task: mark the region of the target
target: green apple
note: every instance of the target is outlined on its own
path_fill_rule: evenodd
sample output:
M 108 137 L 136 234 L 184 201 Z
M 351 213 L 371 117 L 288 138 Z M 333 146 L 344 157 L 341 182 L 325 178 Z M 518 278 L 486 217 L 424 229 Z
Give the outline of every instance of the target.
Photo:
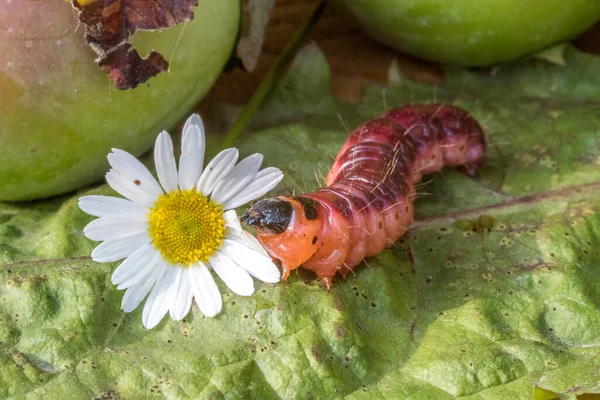
M 464 66 L 486 66 L 510 60 L 574 37 L 594 24 L 600 17 L 600 0 L 334 0 L 343 8 L 353 15 L 363 29 L 372 37 L 394 48 L 427 60 Z
M 200 0 L 193 20 L 162 31 L 135 33 L 132 43 L 142 57 L 155 49 L 170 62 L 170 69 L 132 90 L 119 91 L 94 61 L 97 56 L 84 41 L 84 27 L 78 26 L 75 12 L 65 0 L 24 1 L 2 0 L 0 5 L 0 50 L 2 54 L 0 65 L 0 201 L 31 200 L 69 192 L 100 179 L 108 168 L 106 155 L 114 146 L 138 155 L 148 150 L 161 130 L 171 128 L 186 115 L 215 82 L 231 53 L 236 40 L 240 17 L 240 0 Z

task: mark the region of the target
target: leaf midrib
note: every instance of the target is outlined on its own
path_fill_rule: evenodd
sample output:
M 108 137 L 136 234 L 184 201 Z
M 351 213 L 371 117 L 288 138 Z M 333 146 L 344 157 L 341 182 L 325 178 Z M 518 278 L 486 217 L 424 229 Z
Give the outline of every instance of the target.
M 445 224 L 460 219 L 490 214 L 498 214 L 514 208 L 534 208 L 544 203 L 555 202 L 561 200 L 586 198 L 595 196 L 600 196 L 600 181 L 585 184 L 569 186 L 562 189 L 547 191 L 525 196 L 507 197 L 506 200 L 490 205 L 444 214 L 415 221 L 409 228 L 410 231 L 420 230 Z
M 505 200 L 494 204 L 445 214 L 415 221 L 409 228 L 410 232 L 446 224 L 461 219 L 490 214 L 498 214 L 514 208 L 524 207 L 533 208 L 544 203 L 568 199 L 576 199 L 592 197 L 600 193 L 600 181 L 578 185 L 569 186 L 565 188 L 528 195 L 515 197 L 509 197 Z M 0 271 L 6 271 L 12 269 L 22 269 L 41 266 L 50 263 L 57 265 L 86 263 L 91 261 L 91 257 L 87 256 L 74 256 L 76 257 L 58 258 L 54 259 L 50 258 L 19 261 L 7 264 L 0 264 Z

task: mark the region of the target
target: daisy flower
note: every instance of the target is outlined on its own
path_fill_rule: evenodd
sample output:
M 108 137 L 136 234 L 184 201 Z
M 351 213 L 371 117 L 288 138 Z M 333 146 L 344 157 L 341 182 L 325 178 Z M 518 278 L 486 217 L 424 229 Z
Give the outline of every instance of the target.
M 168 312 L 174 320 L 181 320 L 189 311 L 194 299 L 203 314 L 212 318 L 222 309 L 222 299 L 211 270 L 235 293 L 242 296 L 251 295 L 254 291 L 253 277 L 261 281 L 272 283 L 279 282 L 280 273 L 256 238 L 242 229 L 234 209 L 261 196 L 277 185 L 283 176 L 278 168 L 260 169 L 263 155 L 253 154 L 237 163 L 239 150 L 232 148 L 223 150 L 203 168 L 205 145 L 204 127 L 200 117 L 194 113 L 184 124 L 179 169 L 173 154 L 173 145 L 168 132 L 161 132 L 156 141 L 154 156 L 159 183 L 142 163 L 125 151 L 114 148 L 107 158 L 112 168 L 106 175 L 107 184 L 127 199 L 107 196 L 84 196 L 79 199 L 79 207 L 86 213 L 98 217 L 84 228 L 84 235 L 91 240 L 104 241 L 93 250 L 91 257 L 95 262 L 112 262 L 124 259 L 112 276 L 112 282 L 120 290 L 126 289 L 121 307 L 124 312 L 132 312 L 148 296 L 143 309 L 142 320 L 145 328 L 150 329 L 156 326 Z

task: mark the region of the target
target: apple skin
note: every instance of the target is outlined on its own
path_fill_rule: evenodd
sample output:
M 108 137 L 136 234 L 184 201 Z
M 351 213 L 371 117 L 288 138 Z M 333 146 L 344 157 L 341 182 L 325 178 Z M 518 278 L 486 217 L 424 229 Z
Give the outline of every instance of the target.
M 77 27 L 76 15 L 71 5 L 63 0 L 26 1 L 0 1 L 0 47 L 2 54 L 0 65 L 0 201 L 14 201 L 38 199 L 70 192 L 101 179 L 108 169 L 107 155 L 111 148 L 121 148 L 137 156 L 148 150 L 161 130 L 171 128 L 186 115 L 210 88 L 220 74 L 236 42 L 240 16 L 240 0 L 200 0 L 193 20 L 162 31 L 135 33 L 132 43 L 143 58 L 152 50 L 159 51 L 170 63 L 170 70 L 161 73 L 133 90 L 118 91 L 108 76 L 95 63 L 96 54 L 84 43 L 84 26 Z
M 511 60 L 559 42 L 573 38 L 593 25 L 600 17 L 600 0 L 383 0 L 334 0 L 338 5 L 352 15 L 367 34 L 391 47 L 426 60 L 463 66 L 487 66 Z

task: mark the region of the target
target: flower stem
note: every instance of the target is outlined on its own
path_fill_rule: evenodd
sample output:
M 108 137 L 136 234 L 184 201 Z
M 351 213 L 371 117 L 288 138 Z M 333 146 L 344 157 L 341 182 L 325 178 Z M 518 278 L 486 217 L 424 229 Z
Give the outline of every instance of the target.
M 221 146 L 225 148 L 234 146 L 237 141 L 245 129 L 250 119 L 254 113 L 267 96 L 279 76 L 288 63 L 296 53 L 300 47 L 309 31 L 316 23 L 324 11 L 326 4 L 326 0 L 321 0 L 319 4 L 309 19 L 302 24 L 288 43 L 273 65 L 266 74 L 248 102 L 243 109 L 233 126 L 224 139 Z

